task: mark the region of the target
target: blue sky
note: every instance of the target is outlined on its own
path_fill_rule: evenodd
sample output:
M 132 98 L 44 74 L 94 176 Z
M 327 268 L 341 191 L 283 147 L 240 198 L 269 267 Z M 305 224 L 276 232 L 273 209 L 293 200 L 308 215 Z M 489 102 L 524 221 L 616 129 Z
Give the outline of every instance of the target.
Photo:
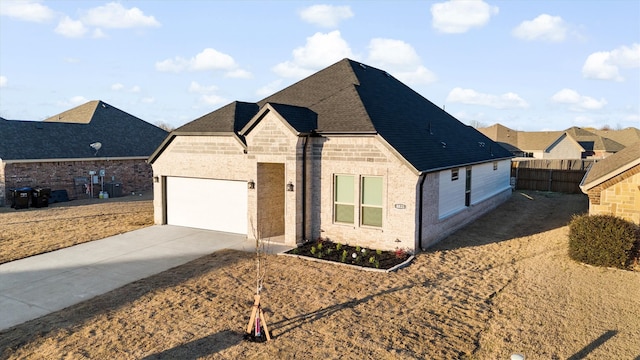
M 91 100 L 101 100 L 149 122 L 177 127 L 234 101 L 256 101 L 346 57 L 383 69 L 466 124 L 491 125 L 497 123 L 522 131 L 561 130 L 572 126 L 625 128 L 631 126 L 640 127 L 640 2 L 634 0 L 574 1 L 349 1 L 327 2 L 299 1 L 60 1 L 0 0 L 0 116 L 8 119 L 41 120 Z

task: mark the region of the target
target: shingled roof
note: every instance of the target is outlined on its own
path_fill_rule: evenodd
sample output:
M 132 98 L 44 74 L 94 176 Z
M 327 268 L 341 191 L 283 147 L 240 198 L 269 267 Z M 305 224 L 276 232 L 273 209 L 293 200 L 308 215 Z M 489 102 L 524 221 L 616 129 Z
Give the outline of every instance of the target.
M 593 164 L 585 175 L 580 186 L 584 192 L 635 166 L 640 165 L 640 142 L 636 142 L 620 151 L 605 158 Z
M 295 129 L 299 122 L 302 111 L 289 108 L 281 114 L 282 105 L 308 109 L 317 116 L 317 133 L 322 135 L 337 134 L 378 134 L 418 171 L 429 171 L 512 157 L 511 153 L 470 126 L 465 125 L 419 94 L 384 71 L 349 59 L 344 59 L 256 103 L 259 109 L 270 103 Z M 230 132 L 230 124 L 246 124 L 246 118 L 240 117 L 231 108 L 237 108 L 239 103 L 235 102 L 191 122 L 175 130 L 173 136 L 192 134 L 195 128 L 204 134 L 214 132 L 223 128 Z
M 59 159 L 133 157 L 149 157 L 167 135 L 166 131 L 101 101 L 96 100 L 84 104 L 43 121 L 29 121 L 0 119 L 0 157 L 3 161 L 12 160 L 44 160 Z M 100 141 L 101 147 L 97 152 L 89 145 Z

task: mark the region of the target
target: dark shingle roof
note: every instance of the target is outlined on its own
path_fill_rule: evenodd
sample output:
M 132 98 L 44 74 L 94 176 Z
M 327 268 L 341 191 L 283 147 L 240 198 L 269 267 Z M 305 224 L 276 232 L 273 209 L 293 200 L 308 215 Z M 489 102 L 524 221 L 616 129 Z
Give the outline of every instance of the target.
M 151 154 L 167 135 L 166 131 L 101 101 L 93 101 L 63 113 L 73 122 L 63 122 L 66 116 L 55 116 L 43 121 L 0 120 L 0 159 L 5 160 L 27 160 L 89 158 L 96 157 L 146 157 Z M 102 147 L 96 152 L 90 145 L 95 142 L 100 142 Z
M 259 106 L 255 103 L 251 103 L 235 101 L 213 112 L 207 114 L 195 120 L 190 122 L 175 130 L 176 133 L 228 133 L 239 132 L 259 110 Z
M 321 134 L 338 133 L 357 134 L 362 133 L 379 134 L 402 156 L 420 172 L 512 157 L 511 153 L 471 127 L 463 124 L 440 108 L 384 71 L 348 59 L 344 59 L 258 102 L 260 109 L 267 104 L 284 104 L 301 108 L 307 108 L 317 115 L 317 132 Z M 228 108 L 231 104 L 193 121 L 175 130 L 174 135 L 191 132 L 194 127 L 204 132 L 210 132 L 226 124 L 234 121 Z M 287 115 L 281 114 L 288 120 Z

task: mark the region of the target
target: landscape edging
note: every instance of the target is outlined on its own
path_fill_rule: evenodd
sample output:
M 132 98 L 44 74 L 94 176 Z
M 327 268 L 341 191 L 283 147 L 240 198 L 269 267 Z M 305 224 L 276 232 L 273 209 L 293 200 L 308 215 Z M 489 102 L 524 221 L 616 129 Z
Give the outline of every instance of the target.
M 281 255 L 286 256 L 293 257 L 315 262 L 333 264 L 349 267 L 361 270 L 373 272 L 383 272 L 387 273 L 395 271 L 408 266 L 415 257 L 415 255 L 411 255 L 407 260 L 388 269 L 380 269 L 350 264 L 339 262 L 320 259 L 302 255 L 283 253 L 277 253 L 277 255 Z

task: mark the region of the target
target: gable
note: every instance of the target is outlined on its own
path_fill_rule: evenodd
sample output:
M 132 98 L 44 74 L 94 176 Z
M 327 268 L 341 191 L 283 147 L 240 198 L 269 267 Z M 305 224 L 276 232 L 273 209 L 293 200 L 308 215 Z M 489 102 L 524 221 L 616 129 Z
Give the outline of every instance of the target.
M 266 111 L 253 126 L 247 126 L 244 134 L 247 144 L 247 153 L 251 156 L 257 154 L 263 154 L 273 156 L 290 156 L 296 154 L 297 135 L 292 130 L 275 111 Z

